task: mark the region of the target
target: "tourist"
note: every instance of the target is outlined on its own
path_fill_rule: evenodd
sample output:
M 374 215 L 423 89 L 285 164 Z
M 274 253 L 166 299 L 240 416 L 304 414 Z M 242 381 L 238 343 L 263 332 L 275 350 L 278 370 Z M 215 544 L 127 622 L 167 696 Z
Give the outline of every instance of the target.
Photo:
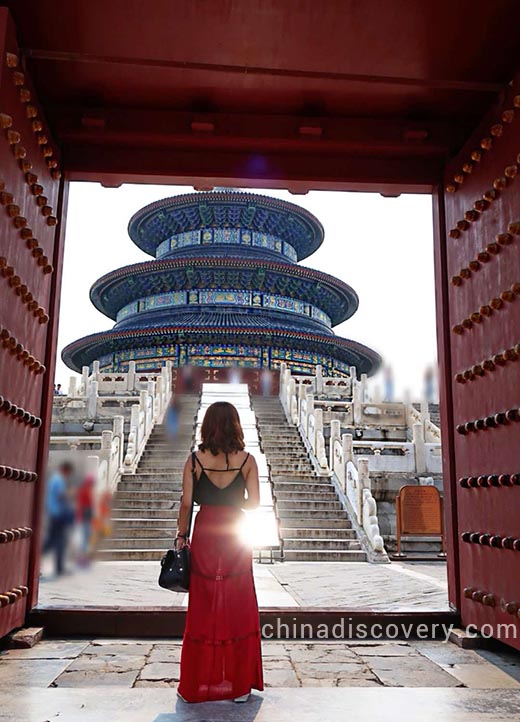
M 270 396 L 272 387 L 272 376 L 271 372 L 269 368 L 264 368 L 261 373 L 261 379 L 262 395 L 265 397 Z
M 434 385 L 435 379 L 434 374 L 434 370 L 432 366 L 427 366 L 424 373 L 424 396 L 425 400 L 429 403 L 433 403 L 434 399 Z
M 390 366 L 386 366 L 384 369 L 384 384 L 385 390 L 384 401 L 389 402 L 393 401 L 394 393 L 394 387 L 393 374 L 392 370 Z
M 183 391 L 188 394 L 193 393 L 194 391 L 194 383 L 192 367 L 190 364 L 183 366 L 181 370 L 182 384 Z
M 263 690 L 259 614 L 252 570 L 252 549 L 241 537 L 240 530 L 244 518 L 243 509 L 255 509 L 259 504 L 259 479 L 255 458 L 244 451 L 244 437 L 237 409 L 228 402 L 216 402 L 208 407 L 201 428 L 201 443 L 197 451 L 189 456 L 184 467 L 182 496 L 178 522 L 177 549 L 188 543 L 192 499 L 201 506 L 196 516 L 191 547 L 191 572 L 188 608 L 182 650 L 178 696 L 186 702 L 232 699 L 237 702 L 246 702 L 252 689 Z
M 236 365 L 232 365 L 228 371 L 228 375 L 229 383 L 233 384 L 237 384 L 241 383 L 241 372 L 240 368 Z
M 64 461 L 51 476 L 47 484 L 45 506 L 48 519 L 48 527 L 46 540 L 43 547 L 43 554 L 52 551 L 54 555 L 55 574 L 60 577 L 64 572 L 64 562 L 67 545 L 68 530 L 74 519 L 74 512 L 69 499 L 69 490 L 68 486 L 74 469 L 70 462 Z
M 167 410 L 165 420 L 165 424 L 168 432 L 171 437 L 174 438 L 176 437 L 179 429 L 179 402 L 177 396 L 174 396 Z
M 86 566 L 89 564 L 92 544 L 92 537 L 94 514 L 94 499 L 95 477 L 93 474 L 87 474 L 78 489 L 76 499 L 76 521 L 79 526 L 80 534 L 80 540 L 78 562 L 79 566 Z

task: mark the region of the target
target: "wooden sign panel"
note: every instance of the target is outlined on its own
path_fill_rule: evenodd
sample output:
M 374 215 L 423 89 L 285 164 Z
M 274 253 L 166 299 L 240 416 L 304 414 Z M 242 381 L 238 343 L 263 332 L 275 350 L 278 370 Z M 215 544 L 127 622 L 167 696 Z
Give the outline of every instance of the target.
M 442 535 L 441 497 L 438 489 L 432 486 L 417 486 L 407 485 L 400 488 L 396 501 L 399 505 L 400 531 L 402 535 Z
M 61 259 L 59 225 L 63 195 L 59 154 L 48 128 L 31 81 L 17 47 L 15 29 L 6 10 L 0 7 L 0 637 L 12 629 L 23 624 L 26 610 L 36 599 L 38 571 L 39 523 L 44 484 L 43 471 L 46 460 L 46 446 L 49 420 L 51 384 L 54 372 L 54 354 Z

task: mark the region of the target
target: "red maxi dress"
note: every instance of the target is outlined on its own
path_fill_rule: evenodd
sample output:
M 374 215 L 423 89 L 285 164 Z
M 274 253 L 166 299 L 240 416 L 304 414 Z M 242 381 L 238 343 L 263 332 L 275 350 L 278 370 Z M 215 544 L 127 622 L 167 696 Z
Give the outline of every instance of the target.
M 230 699 L 247 694 L 253 689 L 263 690 L 263 680 L 259 615 L 252 568 L 252 550 L 239 534 L 244 515 L 241 508 L 244 499 L 245 481 L 242 472 L 247 457 L 231 483 L 221 489 L 211 482 L 197 456 L 201 474 L 194 486 L 193 498 L 201 507 L 196 516 L 191 545 L 191 568 L 189 600 L 181 657 L 180 681 L 178 691 L 187 702 L 198 702 Z

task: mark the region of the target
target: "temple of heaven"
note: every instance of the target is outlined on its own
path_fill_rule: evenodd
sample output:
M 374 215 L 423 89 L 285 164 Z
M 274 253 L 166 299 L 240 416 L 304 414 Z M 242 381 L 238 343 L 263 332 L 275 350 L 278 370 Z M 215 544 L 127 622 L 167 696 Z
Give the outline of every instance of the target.
M 298 265 L 299 261 L 311 255 L 321 244 L 325 235 L 321 223 L 310 212 L 289 202 L 247 192 L 220 190 L 175 196 L 147 205 L 131 218 L 128 230 L 132 242 L 155 259 L 120 268 L 96 280 L 89 295 L 96 308 L 116 322 L 111 330 L 82 338 L 65 347 L 62 355 L 66 364 L 76 372 L 98 360 L 102 371 L 109 373 L 124 372 L 133 359 L 139 371 L 155 371 L 169 359 L 176 366 L 277 368 L 283 360 L 295 373 L 312 374 L 319 363 L 327 376 L 347 376 L 354 365 L 358 373 L 373 373 L 381 362 L 378 354 L 361 344 L 335 336 L 331 328 L 352 316 L 358 307 L 358 296 L 350 286 L 327 274 Z

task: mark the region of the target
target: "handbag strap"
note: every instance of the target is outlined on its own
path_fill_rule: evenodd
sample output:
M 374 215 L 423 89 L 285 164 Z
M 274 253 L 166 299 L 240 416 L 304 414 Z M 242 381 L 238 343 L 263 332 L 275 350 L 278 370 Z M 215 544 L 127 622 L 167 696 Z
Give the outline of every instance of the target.
M 193 483 L 192 488 L 192 500 L 189 517 L 188 524 L 188 538 L 191 534 L 191 529 L 193 513 L 194 505 L 194 496 L 195 486 L 198 481 L 196 473 L 195 457 L 195 453 L 193 450 L 191 455 L 192 463 L 192 479 Z

